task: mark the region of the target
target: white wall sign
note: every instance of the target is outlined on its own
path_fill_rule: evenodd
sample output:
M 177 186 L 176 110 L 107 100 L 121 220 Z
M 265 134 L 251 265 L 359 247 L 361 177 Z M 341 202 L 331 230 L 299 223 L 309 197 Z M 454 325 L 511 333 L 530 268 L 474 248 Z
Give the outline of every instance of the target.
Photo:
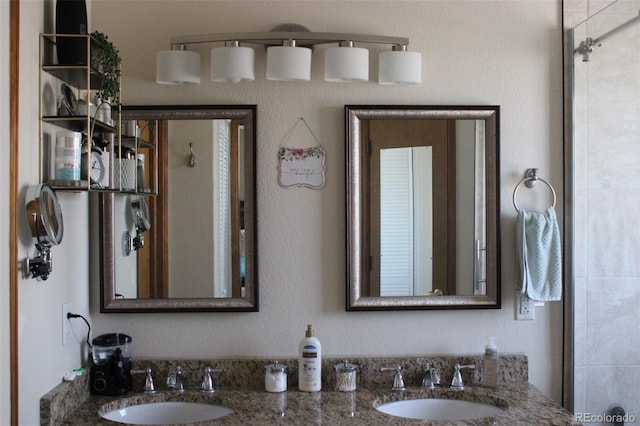
M 284 188 L 299 187 L 305 187 L 315 189 L 319 189 L 323 187 L 325 182 L 325 153 L 322 147 L 319 146 L 311 148 L 281 148 L 279 153 L 278 178 L 279 185 Z

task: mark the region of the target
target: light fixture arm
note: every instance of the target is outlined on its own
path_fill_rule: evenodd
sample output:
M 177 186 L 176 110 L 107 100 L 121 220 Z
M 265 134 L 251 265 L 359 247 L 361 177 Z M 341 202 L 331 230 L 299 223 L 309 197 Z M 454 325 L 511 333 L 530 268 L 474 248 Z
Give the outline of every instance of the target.
M 195 44 L 210 43 L 233 41 L 270 46 L 282 45 L 284 40 L 295 40 L 297 46 L 314 46 L 320 44 L 325 44 L 338 43 L 346 41 L 350 41 L 354 43 L 364 43 L 394 45 L 408 45 L 409 39 L 405 37 L 342 33 L 301 31 L 272 31 L 267 32 L 227 33 L 222 33 L 202 35 L 191 35 L 170 37 L 170 41 L 171 47 L 175 46 Z

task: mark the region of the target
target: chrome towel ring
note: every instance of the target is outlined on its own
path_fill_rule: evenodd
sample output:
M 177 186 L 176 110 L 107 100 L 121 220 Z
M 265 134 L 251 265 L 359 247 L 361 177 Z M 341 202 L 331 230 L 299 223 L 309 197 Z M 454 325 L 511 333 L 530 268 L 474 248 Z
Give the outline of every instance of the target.
M 520 209 L 518 207 L 516 198 L 517 192 L 521 185 L 525 183 L 528 188 L 533 188 L 536 184 L 539 181 L 545 184 L 550 190 L 552 194 L 553 200 L 551 207 L 555 207 L 556 203 L 556 195 L 555 191 L 553 187 L 550 183 L 543 179 L 538 176 L 538 168 L 532 168 L 527 170 L 526 174 L 524 179 L 518 183 L 514 190 L 513 195 L 513 204 L 516 211 L 520 213 Z

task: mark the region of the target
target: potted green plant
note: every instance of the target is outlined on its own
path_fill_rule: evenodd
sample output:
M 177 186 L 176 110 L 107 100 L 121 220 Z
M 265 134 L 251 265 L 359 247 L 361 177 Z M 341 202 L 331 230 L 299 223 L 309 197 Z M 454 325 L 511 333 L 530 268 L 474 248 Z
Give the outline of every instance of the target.
M 121 59 L 119 52 L 115 46 L 106 35 L 97 31 L 91 33 L 93 41 L 92 46 L 92 66 L 98 69 L 101 74 L 101 86 L 96 95 L 103 101 L 106 101 L 115 104 L 119 103 L 120 85 L 120 77 L 121 73 L 120 69 Z

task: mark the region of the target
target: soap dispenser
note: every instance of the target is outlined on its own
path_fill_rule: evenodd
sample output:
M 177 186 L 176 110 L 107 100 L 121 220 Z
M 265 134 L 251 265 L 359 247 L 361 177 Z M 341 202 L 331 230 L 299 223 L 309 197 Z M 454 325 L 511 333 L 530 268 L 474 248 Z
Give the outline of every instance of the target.
M 496 337 L 490 337 L 488 343 L 485 348 L 484 360 L 484 364 L 483 385 L 491 387 L 497 387 L 498 381 L 498 352 L 496 344 Z
M 305 336 L 301 341 L 299 345 L 298 370 L 298 386 L 300 391 L 311 392 L 321 391 L 321 346 L 320 341 L 313 335 L 315 334 L 311 324 L 308 324 Z

